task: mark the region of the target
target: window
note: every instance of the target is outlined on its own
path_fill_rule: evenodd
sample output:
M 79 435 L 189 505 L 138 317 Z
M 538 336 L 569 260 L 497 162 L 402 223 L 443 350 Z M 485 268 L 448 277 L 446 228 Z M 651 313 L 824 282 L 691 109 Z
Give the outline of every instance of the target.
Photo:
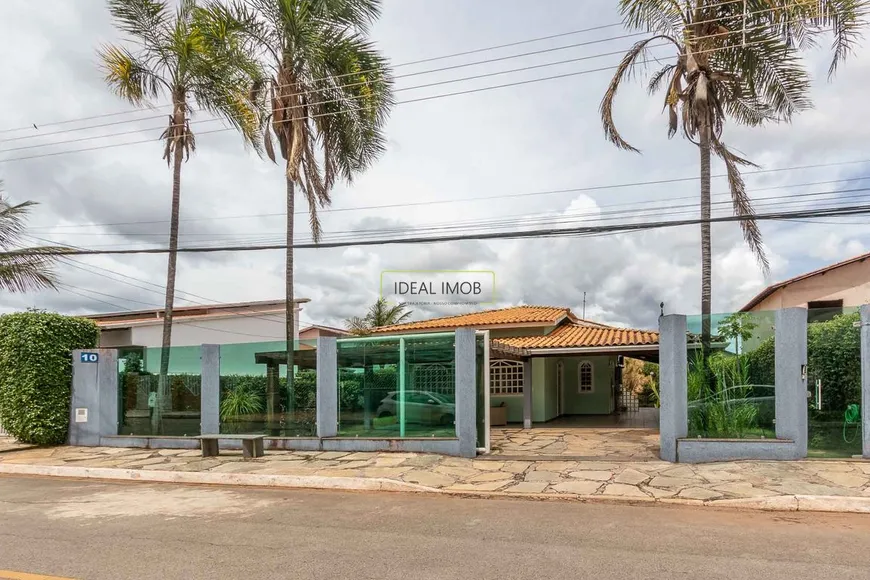
M 419 389 L 435 393 L 446 394 L 453 394 L 455 391 L 455 373 L 453 363 L 419 363 L 411 366 L 411 379 L 413 387 Z
M 514 361 L 504 360 L 493 360 L 490 366 L 490 393 L 493 395 L 517 395 L 523 393 L 523 363 Z
M 831 320 L 836 316 L 843 314 L 843 299 L 837 300 L 810 301 L 808 304 L 808 322 L 822 322 Z
M 593 367 L 591 362 L 581 362 L 578 368 L 578 391 L 581 393 L 589 393 L 593 392 Z

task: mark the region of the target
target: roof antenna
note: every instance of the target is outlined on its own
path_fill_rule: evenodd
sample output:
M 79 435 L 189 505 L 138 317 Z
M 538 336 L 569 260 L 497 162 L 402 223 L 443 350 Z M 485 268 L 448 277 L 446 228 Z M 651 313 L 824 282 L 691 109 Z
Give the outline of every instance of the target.
M 661 302 L 660 305 L 660 317 L 664 316 L 664 302 Z
M 586 317 L 586 293 L 584 290 L 583 297 L 582 313 L 582 317 L 585 321 Z

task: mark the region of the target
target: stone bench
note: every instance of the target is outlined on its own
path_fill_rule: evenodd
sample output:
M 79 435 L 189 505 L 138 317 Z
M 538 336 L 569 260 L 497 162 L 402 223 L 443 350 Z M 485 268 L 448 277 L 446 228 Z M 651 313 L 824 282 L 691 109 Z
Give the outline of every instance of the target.
M 247 459 L 264 456 L 264 435 L 242 434 L 235 435 L 223 434 L 214 434 L 212 435 L 202 435 L 197 438 L 201 440 L 202 457 L 211 457 L 219 455 L 219 440 L 240 440 L 242 443 L 243 457 Z

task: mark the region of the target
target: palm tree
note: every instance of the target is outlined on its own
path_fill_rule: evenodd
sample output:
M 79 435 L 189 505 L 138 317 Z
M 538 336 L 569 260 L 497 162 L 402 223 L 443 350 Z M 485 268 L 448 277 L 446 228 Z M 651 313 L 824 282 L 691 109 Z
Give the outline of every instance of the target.
M 135 106 L 151 106 L 160 96 L 169 99 L 172 110 L 161 138 L 164 142 L 163 157 L 172 169 L 172 193 L 169 240 L 169 250 L 158 396 L 158 401 L 152 419 L 152 432 L 157 434 L 161 427 L 160 417 L 162 404 L 169 400 L 167 392 L 177 257 L 182 164 L 195 149 L 195 137 L 189 122 L 197 106 L 227 121 L 241 132 L 246 143 L 259 147 L 259 117 L 249 98 L 249 85 L 258 79 L 259 68 L 244 49 L 238 29 L 216 26 L 208 11 L 198 6 L 195 0 L 180 0 L 174 10 L 169 0 L 108 0 L 108 7 L 117 27 L 128 36 L 136 53 L 121 45 L 105 45 L 99 51 L 106 83 L 119 96 Z
M 300 191 L 308 203 L 310 228 L 315 241 L 320 241 L 322 231 L 317 209 L 329 205 L 331 192 L 337 177 L 349 183 L 379 157 L 386 147 L 383 130 L 392 102 L 392 77 L 387 61 L 368 39 L 369 27 L 380 15 L 380 0 L 241 0 L 232 5 L 236 18 L 247 27 L 265 62 L 267 81 L 254 87 L 256 93 L 262 95 L 268 114 L 264 116 L 263 129 L 265 152 L 274 163 L 283 158 L 286 187 L 286 327 L 288 386 L 292 405 L 294 353 L 294 249 L 295 192 Z
M 619 0 L 620 11 L 627 28 L 649 31 L 652 36 L 634 44 L 621 61 L 601 102 L 600 111 L 606 138 L 622 149 L 639 152 L 620 135 L 612 119 L 614 100 L 621 83 L 632 76 L 637 66 L 651 62 L 644 58 L 649 48 L 670 45 L 674 50 L 673 60 L 651 75 L 648 86 L 650 94 L 665 88 L 664 108 L 669 114 L 668 138 L 681 130 L 684 136 L 698 146 L 700 155 L 702 294 L 701 301 L 703 350 L 709 349 L 711 334 L 711 296 L 710 171 L 711 153 L 725 163 L 734 214 L 745 218 L 740 223 L 745 240 L 766 273 L 769 267 L 755 215 L 739 167 L 754 164 L 733 153 L 721 139 L 726 120 L 753 127 L 770 122 L 789 122 L 795 114 L 812 106 L 809 95 L 810 79 L 799 58 L 799 48 L 813 45 L 817 36 L 832 25 L 834 36 L 831 75 L 841 60 L 848 55 L 860 33 L 868 2 L 864 0 L 686 0 Z
M 13 206 L 2 196 L 4 182 L 0 181 L 0 289 L 10 292 L 23 292 L 49 288 L 53 289 L 57 280 L 51 269 L 51 264 L 64 249 L 55 247 L 40 247 L 20 248 L 20 240 L 24 232 L 25 218 L 35 202 L 28 201 Z
M 352 334 L 360 336 L 370 334 L 371 330 L 375 328 L 403 323 L 412 315 L 412 311 L 407 311 L 407 305 L 403 303 L 390 306 L 384 298 L 379 298 L 369 309 L 367 313 L 364 317 L 352 317 L 346 321 L 347 327 Z

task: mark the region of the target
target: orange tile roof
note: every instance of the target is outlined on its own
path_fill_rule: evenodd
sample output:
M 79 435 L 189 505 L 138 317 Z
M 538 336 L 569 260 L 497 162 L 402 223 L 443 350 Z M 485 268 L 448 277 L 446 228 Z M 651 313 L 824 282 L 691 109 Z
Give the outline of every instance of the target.
M 504 337 L 495 339 L 498 343 L 521 349 L 576 348 L 658 345 L 659 333 L 649 331 L 611 327 L 591 326 L 582 322 L 565 324 L 549 334 L 544 336 Z
M 562 307 L 540 306 L 517 306 L 506 308 L 438 318 L 389 326 L 381 327 L 373 330 L 374 333 L 396 332 L 414 330 L 454 328 L 474 326 L 505 325 L 515 324 L 538 323 L 554 325 L 566 316 L 573 320 L 577 320 L 568 308 Z M 597 326 L 604 326 L 594 323 L 588 323 Z

